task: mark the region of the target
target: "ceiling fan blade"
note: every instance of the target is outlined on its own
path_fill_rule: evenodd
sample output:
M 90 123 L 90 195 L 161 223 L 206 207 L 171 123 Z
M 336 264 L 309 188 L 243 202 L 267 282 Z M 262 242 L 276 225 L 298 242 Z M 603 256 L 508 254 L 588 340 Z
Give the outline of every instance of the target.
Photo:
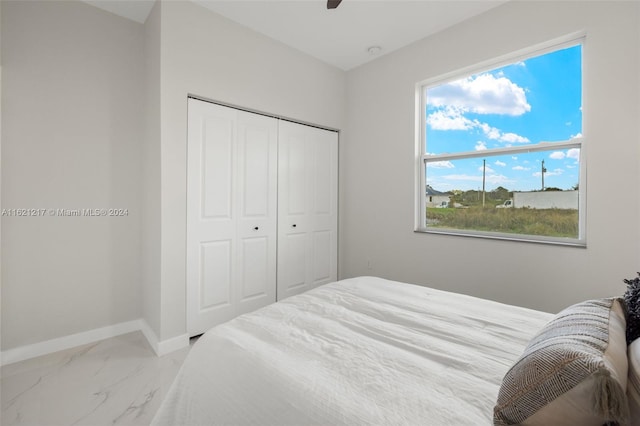
M 327 9 L 334 9 L 338 7 L 342 0 L 328 0 L 327 3 Z

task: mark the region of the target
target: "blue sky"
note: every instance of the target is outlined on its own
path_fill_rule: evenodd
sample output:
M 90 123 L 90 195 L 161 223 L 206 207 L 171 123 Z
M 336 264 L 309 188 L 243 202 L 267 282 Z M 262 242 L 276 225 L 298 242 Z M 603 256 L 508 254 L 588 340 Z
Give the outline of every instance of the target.
M 582 135 L 582 52 L 581 45 L 559 50 L 427 89 L 426 132 L 426 153 L 433 154 L 474 151 L 547 142 L 565 141 Z M 579 182 L 578 149 L 567 149 L 486 158 L 486 190 L 502 186 L 510 190 L 536 190 L 541 188 L 541 169 L 543 160 L 546 171 L 544 178 L 545 187 L 571 188 Z M 479 189 L 482 185 L 483 157 L 471 159 L 430 163 L 427 172 L 427 184 L 440 191 Z

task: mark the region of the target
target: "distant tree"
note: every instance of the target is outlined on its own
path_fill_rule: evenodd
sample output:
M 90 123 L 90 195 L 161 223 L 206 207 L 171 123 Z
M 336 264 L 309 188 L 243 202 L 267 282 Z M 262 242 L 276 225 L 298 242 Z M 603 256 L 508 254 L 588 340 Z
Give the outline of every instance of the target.
M 555 187 L 546 187 L 545 186 L 544 191 L 562 191 L 562 189 Z
M 461 198 L 462 202 L 466 204 L 475 203 L 479 201 L 480 199 L 480 191 L 474 190 L 467 190 L 462 194 Z
M 491 196 L 492 199 L 505 200 L 511 198 L 511 194 L 509 190 L 501 186 L 498 187 L 491 191 L 492 197 Z

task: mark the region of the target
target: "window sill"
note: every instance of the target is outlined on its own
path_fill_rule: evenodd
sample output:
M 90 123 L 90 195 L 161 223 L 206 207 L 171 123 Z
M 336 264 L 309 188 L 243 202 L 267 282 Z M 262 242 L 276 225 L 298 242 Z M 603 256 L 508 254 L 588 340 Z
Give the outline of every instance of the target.
M 495 240 L 511 241 L 518 242 L 540 244 L 561 246 L 581 248 L 587 248 L 586 240 L 582 239 L 561 238 L 530 235 L 525 235 L 491 232 L 469 231 L 454 229 L 446 229 L 418 228 L 413 231 L 420 234 L 428 234 L 445 235 L 457 237 L 477 238 Z

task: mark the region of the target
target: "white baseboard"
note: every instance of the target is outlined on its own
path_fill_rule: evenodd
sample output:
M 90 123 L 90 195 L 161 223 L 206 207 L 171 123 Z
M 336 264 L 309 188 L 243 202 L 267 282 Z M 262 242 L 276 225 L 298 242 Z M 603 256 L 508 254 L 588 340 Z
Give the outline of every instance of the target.
M 189 345 L 189 338 L 188 334 L 184 334 L 172 338 L 163 340 L 164 341 L 159 342 L 157 353 L 159 357 L 183 348 Z
M 70 335 L 7 350 L 0 353 L 0 365 L 6 365 L 71 348 L 114 337 L 136 331 L 141 331 L 158 357 L 189 345 L 189 338 L 187 334 L 178 336 L 162 341 L 158 341 L 157 337 L 147 322 L 143 319 L 137 319 Z
M 23 346 L 1 352 L 1 364 L 5 365 L 47 354 L 67 349 L 105 339 L 140 330 L 140 320 L 139 319 L 74 334 L 37 343 Z
M 140 321 L 141 326 L 140 331 L 142 332 L 150 346 L 151 346 L 157 356 L 160 356 L 159 351 L 159 342 L 156 334 L 149 325 L 146 320 L 142 319 Z
M 141 319 L 141 330 L 148 342 L 153 349 L 157 356 L 162 356 L 169 353 L 183 348 L 189 345 L 189 338 L 188 334 L 180 335 L 163 341 L 159 341 L 156 334 L 144 319 Z

